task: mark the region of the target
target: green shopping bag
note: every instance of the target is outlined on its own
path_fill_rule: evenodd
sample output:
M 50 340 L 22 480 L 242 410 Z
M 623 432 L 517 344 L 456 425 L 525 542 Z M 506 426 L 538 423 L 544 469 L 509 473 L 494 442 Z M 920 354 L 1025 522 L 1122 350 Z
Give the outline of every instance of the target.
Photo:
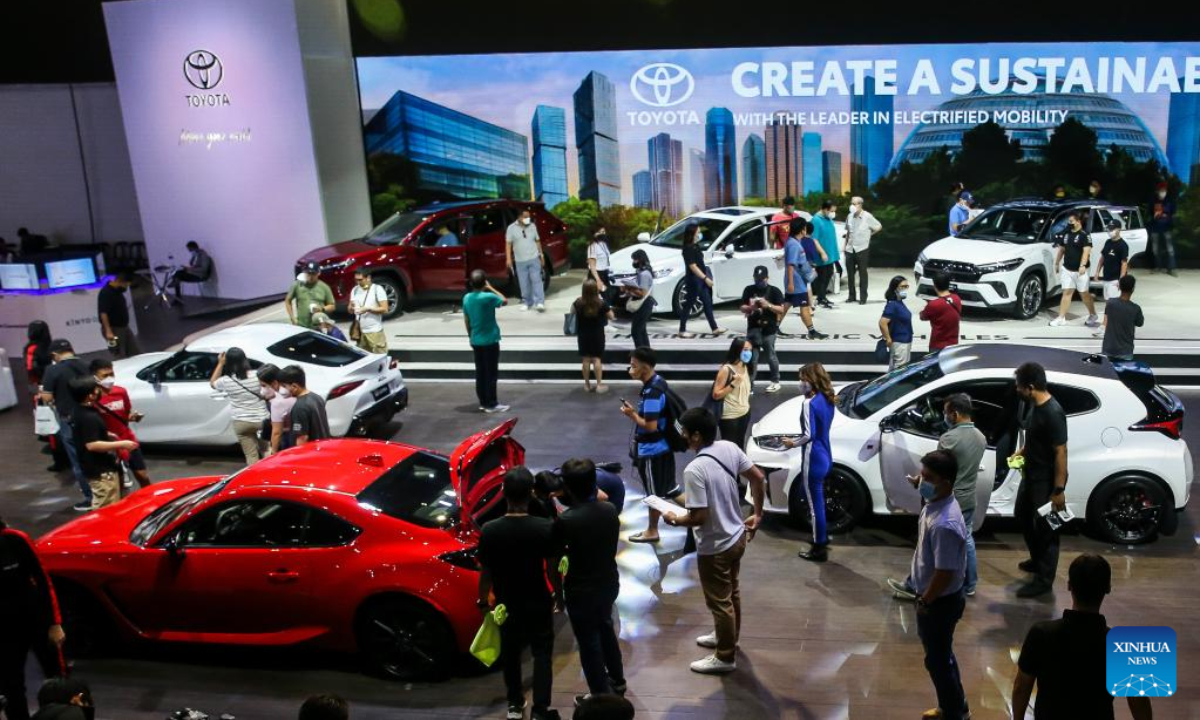
M 501 648 L 501 639 L 500 628 L 507 618 L 507 612 L 505 606 L 500 604 L 493 611 L 485 613 L 483 621 L 470 647 L 471 654 L 487 667 L 491 667 L 500 656 Z

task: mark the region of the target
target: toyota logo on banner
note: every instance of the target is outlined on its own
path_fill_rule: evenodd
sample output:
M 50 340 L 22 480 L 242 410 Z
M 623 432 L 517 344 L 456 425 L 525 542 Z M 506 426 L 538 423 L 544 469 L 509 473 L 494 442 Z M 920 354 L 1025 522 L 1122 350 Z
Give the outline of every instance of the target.
M 669 107 L 681 104 L 690 98 L 695 88 L 695 82 L 691 73 L 681 66 L 673 63 L 659 62 L 646 65 L 635 72 L 630 82 L 630 88 L 634 97 L 644 104 L 656 107 Z
M 184 66 L 184 73 L 187 80 L 192 86 L 200 90 L 209 90 L 214 88 L 221 82 L 223 75 L 223 68 L 220 60 L 214 53 L 204 50 L 196 50 L 186 56 Z

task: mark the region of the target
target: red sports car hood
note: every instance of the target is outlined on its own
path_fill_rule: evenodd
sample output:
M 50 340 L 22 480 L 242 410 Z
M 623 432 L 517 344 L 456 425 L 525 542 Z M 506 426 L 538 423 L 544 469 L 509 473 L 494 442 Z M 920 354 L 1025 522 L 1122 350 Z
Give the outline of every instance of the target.
M 312 261 L 323 263 L 333 260 L 343 260 L 356 255 L 377 251 L 378 247 L 357 239 L 342 242 L 317 248 L 305 254 L 298 261 L 302 263 Z
M 75 519 L 44 535 L 37 542 L 37 551 L 44 556 L 65 551 L 115 545 L 128 543 L 131 532 L 145 517 L 163 505 L 191 491 L 220 480 L 220 476 L 205 476 L 156 483 L 138 491 L 118 502 Z
M 513 418 L 495 428 L 470 436 L 457 447 L 450 456 L 451 479 L 457 493 L 464 520 L 477 528 L 476 518 L 486 512 L 503 499 L 497 489 L 507 471 L 524 463 L 525 449 L 510 435 L 518 419 Z

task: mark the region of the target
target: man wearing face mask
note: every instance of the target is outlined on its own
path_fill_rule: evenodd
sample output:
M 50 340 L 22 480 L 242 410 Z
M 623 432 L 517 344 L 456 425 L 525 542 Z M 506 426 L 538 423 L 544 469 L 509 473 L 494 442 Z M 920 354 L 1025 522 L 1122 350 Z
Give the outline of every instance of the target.
M 749 364 L 748 371 L 749 378 L 753 383 L 760 360 L 765 356 L 770 369 L 770 384 L 765 391 L 769 394 L 776 393 L 781 389 L 779 363 L 775 347 L 780 321 L 787 309 L 782 292 L 776 287 L 769 284 L 768 270 L 767 266 L 757 266 L 754 271 L 754 283 L 745 287 L 742 296 L 741 310 L 747 317 L 747 340 L 753 346 L 753 356 Z
M 829 284 L 832 278 L 835 265 L 840 263 L 841 258 L 834 220 L 836 216 L 837 205 L 831 200 L 822 201 L 821 209 L 812 220 L 813 236 L 824 252 L 822 259 L 815 264 L 817 277 L 813 284 L 817 302 L 822 307 L 832 310 L 834 306 L 827 298 Z
M 968 221 L 970 216 L 970 204 L 973 200 L 973 196 L 969 191 L 963 190 L 959 194 L 957 203 L 950 209 L 949 214 L 948 229 L 951 236 L 958 236 L 961 231 Z
M 1095 311 L 1094 300 L 1091 295 L 1088 270 L 1092 248 L 1091 236 L 1082 228 L 1086 210 L 1070 214 L 1068 231 L 1056 240 L 1057 251 L 1055 266 L 1062 289 L 1062 297 L 1057 317 L 1048 324 L 1053 327 L 1060 327 L 1067 324 L 1066 315 L 1076 291 L 1080 294 L 1089 313 L 1084 325 L 1092 328 L 1099 327 L 1100 321 Z
M 920 476 L 912 479 L 925 503 L 918 518 L 918 539 L 911 564 L 910 575 L 916 592 L 918 633 L 925 651 L 924 663 L 936 691 L 938 707 L 923 714 L 924 719 L 963 720 L 971 715 L 962 685 L 959 668 L 953 649 L 953 635 L 966 605 L 963 592 L 968 530 L 953 490 L 959 467 L 953 454 L 943 450 L 936 450 L 922 457 Z
M 131 427 L 131 423 L 137 422 L 144 418 L 142 414 L 133 410 L 128 392 L 122 387 L 115 384 L 115 375 L 112 360 L 97 358 L 90 363 L 90 370 L 101 390 L 101 395 L 95 406 L 99 412 L 109 433 L 118 439 L 137 442 L 137 438 Z M 139 486 L 144 488 L 151 484 L 142 450 L 138 447 L 131 451 L 118 452 L 118 456 L 133 474 Z M 131 483 L 126 479 L 125 487 L 131 487 Z
M 321 312 L 333 313 L 336 307 L 333 293 L 327 284 L 320 279 L 320 265 L 315 262 L 308 262 L 301 277 L 292 285 L 285 298 L 285 307 L 291 323 L 313 330 L 312 314 Z M 295 305 L 293 310 L 293 300 Z
M 782 210 L 771 217 L 771 232 L 776 249 L 782 249 L 790 236 L 790 222 L 796 215 L 794 198 L 790 195 L 782 198 Z
M 532 221 L 532 214 L 526 209 L 520 212 L 516 221 L 508 226 L 506 233 L 506 259 L 509 272 L 515 272 L 520 288 L 523 302 L 519 309 L 524 311 L 535 309 L 539 312 L 545 312 L 542 270 L 545 264 L 544 253 L 536 225 Z
M 1115 218 L 1110 218 L 1106 224 L 1109 236 L 1100 252 L 1093 279 L 1103 283 L 1103 294 L 1106 302 L 1121 295 L 1117 282 L 1128 273 L 1129 251 L 1128 245 L 1121 236 L 1121 221 Z
M 295 445 L 300 446 L 310 442 L 331 438 L 332 434 L 330 430 L 324 399 L 315 393 L 308 390 L 306 386 L 306 375 L 303 369 L 296 365 L 289 365 L 280 371 L 281 390 L 286 389 L 286 396 L 294 397 L 295 401 L 290 414 L 290 423 Z
M 129 357 L 141 353 L 136 337 L 130 328 L 130 318 L 126 295 L 128 288 L 132 285 L 133 275 L 130 271 L 121 271 L 110 280 L 97 294 L 97 311 L 104 337 L 113 356 L 119 358 Z
M 1103 200 L 1104 197 L 1101 183 L 1097 180 L 1092 180 L 1089 185 L 1088 191 L 1089 193 L 1089 199 L 1094 200 Z
M 263 433 L 264 440 L 269 438 L 269 446 L 264 458 L 294 445 L 290 422 L 290 414 L 296 400 L 290 393 L 289 389 L 280 382 L 281 370 L 273 364 L 266 364 L 258 369 L 258 378 L 263 396 L 268 402 L 270 407 L 270 430 Z
M 1173 221 L 1176 210 L 1176 201 L 1168 196 L 1168 183 L 1162 182 L 1157 185 L 1155 199 L 1152 206 L 1152 217 L 1149 227 L 1150 242 L 1155 262 L 1154 273 L 1166 271 L 1172 276 L 1177 276 L 1175 261 L 1175 252 L 1172 235 Z
M 117 452 L 130 452 L 138 448 L 138 442 L 125 439 L 112 440 L 102 417 L 96 407 L 100 397 L 100 387 L 91 375 L 71 381 L 71 392 L 77 404 L 72 416 L 79 459 L 83 471 L 92 492 L 92 511 L 120 501 L 120 482 Z
M 848 286 L 848 303 L 857 301 L 861 304 L 866 304 L 868 292 L 868 271 L 870 252 L 870 243 L 872 236 L 882 230 L 882 226 L 874 216 L 863 208 L 863 198 L 855 196 L 851 200 L 849 211 L 845 224 L 846 232 L 845 249 Z M 862 292 L 856 292 L 856 275 L 858 287 Z

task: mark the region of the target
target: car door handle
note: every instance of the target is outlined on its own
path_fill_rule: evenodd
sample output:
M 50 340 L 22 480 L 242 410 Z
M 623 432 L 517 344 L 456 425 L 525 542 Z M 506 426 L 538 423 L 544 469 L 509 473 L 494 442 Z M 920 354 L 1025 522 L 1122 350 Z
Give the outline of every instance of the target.
M 300 573 L 285 570 L 284 568 L 279 570 L 267 573 L 267 577 L 270 582 L 278 584 L 285 584 L 294 582 L 300 579 Z
M 446 260 L 453 261 L 457 261 L 462 260 L 464 256 L 462 255 L 459 255 L 455 256 L 447 256 Z

